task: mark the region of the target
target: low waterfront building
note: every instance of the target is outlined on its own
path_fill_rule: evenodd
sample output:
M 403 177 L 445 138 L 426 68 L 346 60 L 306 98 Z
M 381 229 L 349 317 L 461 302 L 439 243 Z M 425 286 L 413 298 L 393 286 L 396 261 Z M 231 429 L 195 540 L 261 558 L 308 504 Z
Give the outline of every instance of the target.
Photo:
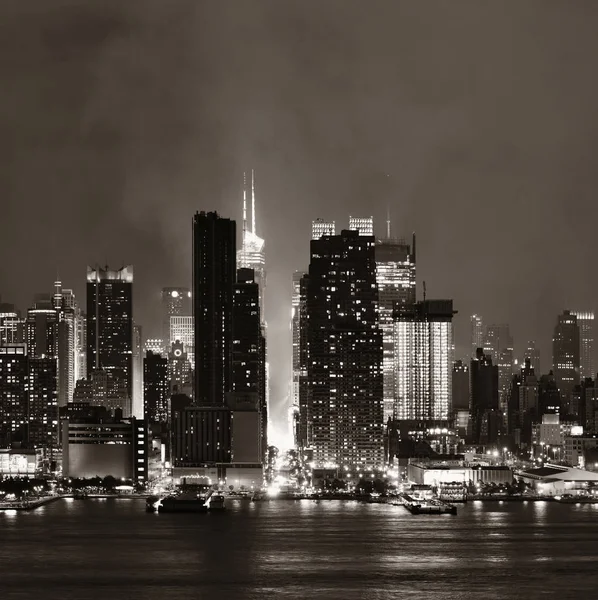
M 564 458 L 566 463 L 574 467 L 584 468 L 586 464 L 586 454 L 588 450 L 592 450 L 598 447 L 598 436 L 572 435 L 564 438 Z
M 463 461 L 421 462 L 414 461 L 409 463 L 407 470 L 407 474 L 409 481 L 415 484 L 435 486 L 448 483 L 462 483 L 466 485 L 481 483 L 507 484 L 513 481 L 513 471 L 508 466 L 496 466 L 469 464 Z
M 586 495 L 591 487 L 598 486 L 598 473 L 587 471 L 583 469 L 567 467 L 559 465 L 546 464 L 542 467 L 519 472 L 515 476 L 519 479 L 532 486 L 539 495 L 556 496 L 563 494 L 582 495 Z
M 40 475 L 42 471 L 43 459 L 43 453 L 41 449 L 34 450 L 32 449 L 0 449 L 0 478 L 5 477 L 35 477 Z

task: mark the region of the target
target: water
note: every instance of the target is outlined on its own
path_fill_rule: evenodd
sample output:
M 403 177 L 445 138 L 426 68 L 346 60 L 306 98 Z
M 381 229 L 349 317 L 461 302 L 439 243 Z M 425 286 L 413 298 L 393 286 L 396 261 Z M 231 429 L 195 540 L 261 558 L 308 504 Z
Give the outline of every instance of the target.
M 485 599 L 584 599 L 598 596 L 598 505 L 561 505 L 554 503 L 473 503 L 460 508 L 458 516 L 412 516 L 400 507 L 349 502 L 275 501 L 256 503 L 236 501 L 225 514 L 169 515 L 147 514 L 142 501 L 122 500 L 60 501 L 28 513 L 0 513 L 0 599 L 5 600 L 37 598 L 51 600 L 137 598 L 145 600 L 182 599 L 238 600 L 271 598 L 294 599 L 339 599 L 433 598 L 438 600 Z

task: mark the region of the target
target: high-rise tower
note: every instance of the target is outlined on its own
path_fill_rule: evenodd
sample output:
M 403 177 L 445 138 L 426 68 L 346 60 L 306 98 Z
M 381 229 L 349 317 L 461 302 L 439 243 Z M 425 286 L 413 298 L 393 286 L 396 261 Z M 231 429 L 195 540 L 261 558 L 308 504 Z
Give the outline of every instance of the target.
M 383 464 L 383 417 L 382 336 L 377 319 L 377 299 L 375 241 L 374 236 L 360 236 L 357 231 L 343 231 L 340 235 L 322 237 L 311 242 L 311 258 L 307 283 L 307 326 L 308 346 L 307 375 L 309 388 L 308 407 L 309 441 L 313 449 L 315 463 L 320 464 L 356 465 L 373 467 Z
M 378 304 L 379 322 L 383 337 L 384 350 L 383 363 L 384 385 L 384 422 L 393 417 L 394 402 L 396 397 L 394 363 L 395 348 L 394 341 L 394 325 L 393 314 L 396 306 L 408 306 L 414 304 L 416 300 L 416 269 L 414 249 L 415 245 L 415 234 L 411 247 L 402 240 L 392 239 L 390 229 L 390 221 L 387 222 L 387 237 L 383 240 L 377 241 L 375 249 L 376 263 L 376 277 L 378 289 Z
M 216 212 L 202 212 L 194 214 L 193 223 L 193 285 L 192 294 L 195 337 L 195 382 L 194 391 L 196 403 L 206 406 L 223 406 L 226 393 L 232 390 L 232 335 L 233 291 L 236 278 L 236 226 L 233 220 L 220 217 Z
M 557 387 L 564 398 L 568 398 L 571 394 L 574 388 L 580 381 L 580 332 L 576 315 L 567 310 L 563 314 L 558 316 L 557 323 L 554 330 L 553 341 L 553 371 Z
M 89 378 L 94 371 L 105 371 L 121 382 L 128 396 L 128 406 L 124 413 L 128 417 L 131 413 L 133 385 L 133 354 L 132 350 L 133 336 L 133 304 L 132 299 L 133 267 L 130 265 L 117 270 L 97 267 L 87 269 L 87 373 Z
M 475 314 L 470 316 L 471 331 L 470 335 L 471 341 L 471 359 L 476 358 L 477 354 L 477 348 L 484 348 L 484 335 L 483 320 L 480 315 Z
M 596 369 L 594 347 L 595 340 L 594 327 L 594 313 L 591 311 L 571 311 L 571 314 L 577 316 L 577 324 L 579 328 L 580 348 L 580 376 L 581 380 L 588 378 L 596 378 Z

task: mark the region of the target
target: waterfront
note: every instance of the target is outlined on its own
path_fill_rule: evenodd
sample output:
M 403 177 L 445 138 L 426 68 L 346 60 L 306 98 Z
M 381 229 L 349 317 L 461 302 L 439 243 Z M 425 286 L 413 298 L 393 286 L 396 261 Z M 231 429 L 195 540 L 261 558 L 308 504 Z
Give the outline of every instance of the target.
M 91 599 L 142 597 L 146 600 L 202 598 L 240 598 L 380 599 L 400 597 L 461 599 L 470 598 L 592 598 L 598 581 L 598 508 L 594 505 L 575 506 L 552 503 L 488 503 L 474 502 L 460 508 L 458 516 L 412 516 L 400 507 L 350 502 L 276 501 L 257 502 L 232 501 L 226 514 L 186 515 L 159 515 L 144 512 L 144 501 L 116 500 L 62 500 L 27 513 L 0 513 L 0 559 L 2 598 Z

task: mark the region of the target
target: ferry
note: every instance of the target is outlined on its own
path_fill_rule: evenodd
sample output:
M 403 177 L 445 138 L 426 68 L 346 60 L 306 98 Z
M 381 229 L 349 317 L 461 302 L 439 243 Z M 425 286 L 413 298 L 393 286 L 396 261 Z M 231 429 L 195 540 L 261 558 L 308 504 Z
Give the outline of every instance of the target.
M 195 493 L 188 492 L 184 492 L 178 495 L 166 497 L 157 502 L 157 509 L 159 513 L 204 513 L 208 511 L 205 498 L 200 496 Z

